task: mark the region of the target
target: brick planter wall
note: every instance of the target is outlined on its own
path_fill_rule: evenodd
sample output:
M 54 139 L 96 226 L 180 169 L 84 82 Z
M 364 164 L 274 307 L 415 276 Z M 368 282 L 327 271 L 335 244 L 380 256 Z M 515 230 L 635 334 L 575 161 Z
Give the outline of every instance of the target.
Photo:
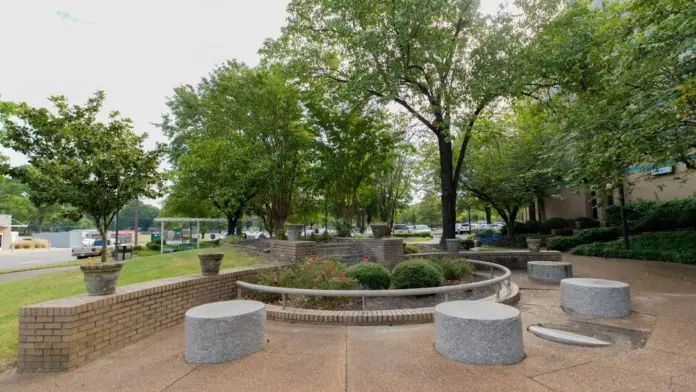
M 182 323 L 187 310 L 198 305 L 236 298 L 236 280 L 252 281 L 260 271 L 277 270 L 280 266 L 263 266 L 228 272 L 222 271 L 218 276 L 185 276 L 120 287 L 114 295 L 92 297 L 85 295 L 61 299 L 22 307 L 19 313 L 19 346 L 18 371 L 23 372 L 65 372 L 161 330 Z
M 472 251 L 459 252 L 458 256 L 463 258 L 488 262 L 499 264 L 513 270 L 526 270 L 527 263 L 530 261 L 562 261 L 562 253 L 558 251 L 547 251 L 533 252 L 521 250 L 519 251 L 476 252 Z M 409 259 L 424 258 L 452 257 L 452 254 L 441 252 L 436 252 L 432 253 L 409 254 L 404 256 Z
M 312 241 L 294 241 L 272 240 L 270 242 L 270 253 L 282 260 L 290 262 L 297 262 L 303 260 L 304 258 L 316 255 L 316 247 L 317 243 Z

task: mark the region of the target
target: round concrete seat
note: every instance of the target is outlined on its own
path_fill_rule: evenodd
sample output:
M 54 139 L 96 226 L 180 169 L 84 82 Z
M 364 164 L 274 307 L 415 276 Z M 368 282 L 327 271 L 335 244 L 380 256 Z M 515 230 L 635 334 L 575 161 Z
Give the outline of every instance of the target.
M 560 286 L 562 306 L 566 311 L 570 311 L 581 314 L 590 316 L 610 318 L 620 318 L 629 316 L 631 312 L 631 305 L 630 288 L 628 284 L 621 282 L 601 279 L 587 278 L 569 278 L 562 280 Z
M 484 301 L 454 301 L 442 303 L 436 306 L 434 315 L 435 327 L 435 347 L 437 352 L 452 360 L 471 364 L 490 365 L 509 365 L 517 363 L 524 358 L 523 335 L 522 323 L 519 311 L 513 307 L 492 302 Z
M 572 269 L 572 264 L 565 262 L 541 261 L 531 261 L 527 263 L 528 279 L 543 283 L 558 283 L 563 279 L 568 278 L 572 278 L 573 274 Z
M 265 304 L 255 301 L 236 300 L 205 304 L 188 310 L 185 315 L 185 358 L 188 363 L 208 364 L 219 363 L 235 360 L 254 353 L 265 347 L 266 341 L 266 315 Z

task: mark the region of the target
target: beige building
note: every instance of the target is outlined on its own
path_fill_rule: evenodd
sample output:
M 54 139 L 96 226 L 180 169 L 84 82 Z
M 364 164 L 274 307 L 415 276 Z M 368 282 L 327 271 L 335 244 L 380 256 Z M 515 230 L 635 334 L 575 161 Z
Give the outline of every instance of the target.
M 0 215 L 0 251 L 9 250 L 12 242 L 11 226 L 12 226 L 12 215 Z
M 626 202 L 658 200 L 672 200 L 696 195 L 696 175 L 689 173 L 683 164 L 662 167 L 649 170 L 631 169 L 626 187 Z M 545 220 L 556 217 L 567 218 L 587 217 L 604 221 L 603 208 L 598 203 L 590 192 L 565 188 L 559 188 L 549 191 L 550 195 L 543 200 L 539 200 L 521 214 L 521 220 Z M 618 195 L 610 195 L 601 203 L 605 206 L 612 205 L 618 201 Z

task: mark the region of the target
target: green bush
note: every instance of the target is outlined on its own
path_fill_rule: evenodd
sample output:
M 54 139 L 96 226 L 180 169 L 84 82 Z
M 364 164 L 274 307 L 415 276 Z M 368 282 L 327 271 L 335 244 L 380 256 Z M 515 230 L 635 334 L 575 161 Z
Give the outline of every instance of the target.
M 407 254 L 414 254 L 419 253 L 419 249 L 415 245 L 409 244 L 404 244 L 404 253 Z
M 351 290 L 357 288 L 358 282 L 346 275 L 346 269 L 343 263 L 323 257 L 311 257 L 288 268 L 260 274 L 257 283 L 263 285 L 281 287 L 289 287 L 311 289 L 334 290 Z M 305 296 L 302 300 L 309 308 L 332 309 L 350 302 L 350 298 L 344 297 L 323 297 Z M 253 296 L 257 299 L 265 302 L 276 301 L 281 297 L 277 294 L 257 292 Z
M 689 264 L 696 264 L 696 250 L 693 245 L 696 241 L 696 232 L 692 231 L 682 231 L 684 232 L 652 233 L 648 233 L 631 237 L 631 249 L 625 249 L 621 239 L 606 243 L 596 243 L 581 245 L 574 248 L 571 253 L 578 255 L 619 258 L 623 258 L 660 261 Z
M 395 237 L 406 238 L 431 238 L 432 236 L 433 235 L 429 232 L 422 232 L 420 233 L 405 233 L 393 234 L 391 235 Z
M 461 241 L 463 249 L 469 250 L 474 247 L 474 240 L 472 239 L 465 239 Z
M 342 218 L 338 219 L 337 219 L 335 224 L 336 228 L 337 236 L 340 237 L 349 237 L 351 236 L 351 232 L 352 226 L 350 222 Z
M 542 223 L 537 221 L 529 221 L 525 222 L 515 222 L 515 234 L 521 235 L 522 234 L 534 234 L 540 232 L 542 227 Z M 507 234 L 507 227 L 505 225 L 501 230 L 501 234 Z
M 158 242 L 149 242 L 146 244 L 146 248 L 151 250 L 160 251 L 161 249 L 161 244 Z
M 392 283 L 394 288 L 399 289 L 427 287 L 436 287 L 440 285 L 444 277 L 442 272 L 425 259 L 414 259 L 401 262 L 396 265 L 392 271 Z
M 543 222 L 542 221 L 540 233 L 544 233 L 547 234 L 551 232 L 551 230 L 558 229 L 562 229 L 567 228 L 571 226 L 567 220 L 563 218 L 552 218 Z
M 375 290 L 388 289 L 391 282 L 390 272 L 387 268 L 380 264 L 369 262 L 363 262 L 350 266 L 346 271 L 346 276 L 356 280 L 358 285 L 367 289 Z
M 441 265 L 443 270 L 444 278 L 449 281 L 457 281 L 465 277 L 473 275 L 474 269 L 473 265 L 463 260 L 457 259 L 446 259 L 441 261 Z
M 689 197 L 681 199 L 665 201 L 649 201 L 628 203 L 625 207 L 625 212 L 630 231 L 636 233 L 662 231 L 671 231 L 689 229 L 696 229 L 696 197 Z M 616 227 L 621 227 L 620 209 L 620 205 L 614 205 L 606 208 L 606 220 L 607 226 Z
M 579 217 L 574 219 L 575 225 L 575 226 L 579 225 L 580 230 L 581 229 L 585 229 L 594 228 L 600 227 L 600 222 L 597 220 L 592 218 L 584 217 Z
M 547 239 L 547 246 L 549 250 L 566 251 L 580 245 L 598 242 L 607 242 L 616 240 L 620 236 L 620 232 L 615 228 L 593 228 L 584 230 L 576 235 L 569 237 L 555 237 Z
M 133 251 L 139 251 L 143 250 L 143 246 L 139 245 L 137 245 L 133 247 Z
M 286 232 L 287 231 L 283 228 L 279 228 L 281 229 L 278 229 L 276 235 L 278 240 L 287 240 L 288 238 Z

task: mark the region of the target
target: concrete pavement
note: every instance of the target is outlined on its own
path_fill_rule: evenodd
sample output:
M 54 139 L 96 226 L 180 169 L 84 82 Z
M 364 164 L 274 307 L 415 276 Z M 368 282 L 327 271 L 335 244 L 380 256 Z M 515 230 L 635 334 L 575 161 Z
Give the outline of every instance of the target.
M 11 250 L 4 250 L 0 252 L 0 270 L 23 268 L 27 268 L 56 263 L 73 261 L 72 252 L 71 248 L 54 248 L 52 249 L 22 250 L 9 251 Z
M 10 392 L 47 391 L 119 391 L 240 391 L 271 392 L 294 391 L 349 392 L 467 391 L 602 392 L 635 391 L 679 392 L 696 391 L 696 335 L 693 328 L 696 323 L 696 267 L 645 262 L 564 256 L 564 260 L 574 263 L 576 275 L 625 280 L 632 285 L 634 314 L 625 319 L 596 319 L 565 313 L 560 309 L 558 287 L 529 282 L 523 273 L 515 273 L 514 279 L 522 291 L 520 307 L 525 328 L 532 324 L 562 326 L 612 341 L 614 345 L 604 348 L 571 347 L 542 340 L 525 331 L 524 336 L 526 358 L 518 365 L 498 367 L 466 365 L 450 361 L 436 353 L 433 347 L 433 324 L 388 327 L 342 327 L 268 322 L 268 345 L 265 350 L 236 362 L 217 365 L 198 366 L 185 364 L 183 360 L 184 332 L 182 325 L 169 329 L 110 354 L 70 373 L 37 375 L 0 375 L 0 390 Z

